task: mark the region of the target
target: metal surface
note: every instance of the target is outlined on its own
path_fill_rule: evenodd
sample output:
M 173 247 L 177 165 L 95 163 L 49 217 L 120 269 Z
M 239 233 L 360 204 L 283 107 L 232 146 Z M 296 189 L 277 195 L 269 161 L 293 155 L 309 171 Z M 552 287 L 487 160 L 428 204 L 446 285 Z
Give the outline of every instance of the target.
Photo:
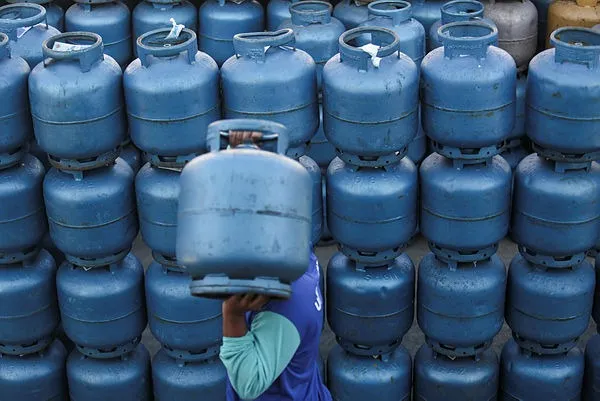
M 506 161 L 499 156 L 477 162 L 462 163 L 458 160 L 453 161 L 434 152 L 421 163 L 420 172 L 420 231 L 429 241 L 433 252 L 446 260 L 463 261 L 472 261 L 489 258 L 495 251 L 498 243 L 507 233 L 509 225 L 512 176 L 510 168 Z
M 323 109 L 322 104 L 319 104 L 319 129 L 311 139 L 308 147 L 307 154 L 310 157 L 321 167 L 319 168 L 326 170 L 330 163 L 336 156 L 335 148 L 326 138 L 323 128 Z
M 567 353 L 558 355 L 541 355 L 532 354 L 527 351 L 520 349 L 515 341 L 510 339 L 505 345 L 502 351 L 501 362 L 501 374 L 499 399 L 503 401 L 524 400 L 569 401 L 577 401 L 581 399 L 581 394 L 584 369 L 584 359 L 583 354 L 578 348 L 574 348 Z
M 576 27 L 591 28 L 600 23 L 600 3 L 596 0 L 557 0 L 548 6 L 547 17 L 547 28 L 545 32 L 546 44 L 546 49 L 554 45 L 551 38 L 551 34 L 556 30 L 563 27 Z
M 600 98 L 600 32 L 582 28 L 563 28 L 553 33 L 551 41 L 554 47 L 539 54 L 531 61 L 528 74 L 526 103 L 527 107 L 526 130 L 532 141 L 543 148 L 575 158 L 590 160 L 600 159 L 600 110 L 594 105 Z
M 84 172 L 80 176 L 61 171 L 54 168 L 47 173 L 44 180 L 44 196 L 51 236 L 58 249 L 65 253 L 68 260 L 81 266 L 93 266 L 107 264 L 121 259 L 131 247 L 139 229 L 136 212 L 133 171 L 120 157 L 113 165 Z
M 45 172 L 42 163 L 31 155 L 26 155 L 23 160 L 16 165 L 0 171 L 0 204 L 4 205 L 0 209 L 0 263 L 15 263 L 36 255 L 37 248 L 47 229 L 47 224 L 44 214 L 44 207 L 42 193 L 42 184 Z
M 594 335 L 588 342 L 585 349 L 585 369 L 583 385 L 583 401 L 595 401 L 600 399 L 600 335 Z
M 304 155 L 297 160 L 308 172 L 311 178 L 312 185 L 311 190 L 312 208 L 311 223 L 312 221 L 311 240 L 311 244 L 314 246 L 319 240 L 323 231 L 323 210 L 322 187 L 322 179 L 321 170 L 318 164 L 308 156 Z
M 68 169 L 82 169 L 106 164 L 106 159 L 115 159 L 119 145 L 126 139 L 126 127 L 121 70 L 112 58 L 104 56 L 102 39 L 98 34 L 79 32 L 73 32 L 55 36 L 44 43 L 43 50 L 46 60 L 38 65 L 32 71 L 29 80 L 29 93 L 36 139 L 42 149 L 53 157 L 53 164 Z M 73 49 L 53 50 L 56 43 L 89 46 L 82 49 Z
M 413 7 L 413 16 L 424 26 L 425 32 L 429 32 L 430 29 L 433 23 L 441 18 L 441 9 L 442 5 L 447 1 L 443 0 L 411 0 L 410 2 Z
M 29 3 L 20 3 L 7 5 L 0 7 L 0 32 L 5 33 L 9 37 L 11 53 L 14 57 L 22 57 L 28 64 L 32 70 L 44 57 L 42 53 L 42 43 L 47 39 L 60 33 L 57 29 L 47 24 L 47 14 L 45 8 L 41 5 Z
M 305 273 L 309 263 L 312 204 L 312 184 L 309 173 L 297 162 L 285 156 L 287 145 L 287 130 L 280 124 L 259 120 L 223 120 L 209 125 L 208 143 L 211 153 L 196 158 L 183 169 L 180 180 L 177 243 L 177 258 L 189 271 L 194 280 L 191 286 L 192 294 L 216 296 L 234 293 L 256 292 L 286 298 L 290 296 L 290 283 Z M 267 148 L 275 144 L 278 155 L 246 144 L 226 151 L 229 130 L 246 130 L 263 132 L 260 146 Z
M 533 154 L 524 158 L 515 171 L 511 230 L 513 238 L 522 248 L 525 257 L 533 262 L 549 266 L 573 266 L 583 261 L 585 252 L 593 247 L 600 234 L 600 205 L 597 201 L 600 196 L 600 165 L 594 162 L 589 167 L 577 165 L 561 165 Z
M 538 26 L 537 35 L 538 39 L 537 46 L 537 52 L 543 51 L 546 47 L 547 28 L 548 12 L 549 6 L 556 0 L 531 0 L 535 6 L 538 12 Z
M 74 4 L 65 12 L 65 28 L 67 32 L 83 31 L 96 33 L 102 37 L 104 44 L 104 53 L 110 56 L 124 69 L 133 58 L 131 34 L 131 14 L 129 8 L 119 0 L 99 4 L 79 2 Z
M 499 383 L 499 362 L 496 354 L 493 350 L 487 349 L 477 358 L 470 357 L 451 359 L 443 355 L 437 354 L 425 343 L 419 349 L 415 357 L 414 366 L 414 399 L 421 401 L 477 400 L 486 401 L 496 400 Z
M 228 119 L 236 118 L 259 119 L 277 122 L 284 125 L 288 129 L 289 148 L 287 153 L 290 157 L 297 158 L 305 153 L 306 146 L 317 130 L 319 122 L 316 71 L 316 65 L 309 54 L 294 47 L 295 39 L 292 29 L 285 29 L 274 32 L 259 32 L 239 34 L 234 37 L 234 47 L 237 56 L 231 58 L 224 63 L 221 70 L 221 83 L 223 99 L 223 116 Z
M 75 350 L 69 355 L 66 367 L 71 400 L 84 401 L 124 400 L 131 401 L 152 401 L 150 355 L 144 346 L 140 344 L 130 353 L 121 357 L 110 359 L 92 359 Z
M 336 344 L 329 354 L 327 364 L 328 387 L 334 400 L 339 401 L 364 401 L 376 396 L 378 401 L 410 401 L 412 382 L 412 363 L 410 355 L 404 347 L 400 346 L 391 354 L 387 358 L 366 356 L 356 356 L 348 353 Z
M 241 33 L 263 31 L 265 26 L 263 6 L 255 0 L 247 0 L 238 4 L 235 2 L 224 0 L 207 0 L 199 7 L 199 29 L 198 33 L 199 41 L 199 49 L 208 54 L 221 66 L 225 61 L 236 53 L 234 49 L 233 40 L 234 35 Z
M 142 166 L 142 156 L 139 150 L 128 140 L 121 145 L 121 151 L 119 157 L 123 159 L 132 169 L 136 175 Z
M 417 304 L 417 315 L 419 326 L 425 334 L 427 343 L 437 352 L 452 357 L 472 356 L 480 354 L 488 348 L 494 337 L 500 330 L 504 322 L 504 307 L 506 283 L 505 267 L 499 257 L 494 255 L 489 259 L 474 263 L 460 263 L 452 267 L 435 257 L 434 253 L 429 253 L 421 261 L 418 271 Z
M 338 252 L 330 259 L 327 270 L 327 315 L 329 323 L 341 347 L 352 354 L 366 356 L 388 354 L 392 352 L 401 344 L 402 338 L 412 325 L 414 312 L 415 267 L 409 257 L 404 254 L 395 259 L 390 265 L 366 268 L 358 266 L 350 259 Z
M 34 260 L 26 262 L 0 266 L 0 353 L 17 355 L 41 351 L 52 342 L 54 333 L 59 321 L 59 315 L 56 294 L 55 278 L 56 274 L 56 265 L 51 255 L 45 250 L 41 250 Z
M 200 362 L 185 362 L 172 359 L 164 350 L 160 350 L 154 357 L 152 361 L 153 388 L 155 400 L 197 401 L 200 394 L 203 401 L 222 401 L 225 394 L 227 381 L 227 373 L 224 366 L 218 358 Z
M 377 266 L 393 261 L 402 251 L 414 233 L 417 221 L 417 192 L 418 188 L 417 169 L 409 158 L 404 158 L 398 163 L 382 168 L 355 168 L 336 158 L 330 165 L 327 174 L 327 211 L 328 227 L 336 241 L 340 243 L 340 250 L 352 259 L 364 264 Z
M 275 0 L 269 2 L 269 10 L 274 3 L 279 2 L 288 4 L 291 15 L 286 18 L 276 29 L 291 28 L 294 32 L 296 48 L 303 50 L 311 56 L 316 64 L 318 90 L 321 90 L 322 84 L 322 71 L 324 66 L 329 59 L 338 53 L 338 41 L 340 36 L 345 30 L 344 25 L 336 18 L 332 18 L 332 5 L 326 2 L 309 0 L 291 3 L 285 0 Z
M 485 7 L 484 16 L 495 22 L 498 29 L 498 37 L 499 47 L 505 50 L 513 57 L 519 71 L 523 71 L 527 69 L 529 62 L 536 53 L 538 32 L 538 18 L 537 9 L 531 1 L 527 0 L 483 0 Z
M 291 18 L 290 6 L 294 4 L 300 0 L 269 0 L 267 5 L 266 12 L 267 25 L 266 28 L 267 31 L 274 31 L 278 29 L 283 29 L 279 27 L 287 20 Z
M 401 41 L 397 34 L 388 29 L 379 27 L 359 27 L 344 33 L 339 40 L 339 53 L 328 61 L 323 70 L 323 115 L 324 131 L 327 138 L 337 149 L 338 155 L 346 162 L 354 165 L 378 167 L 395 162 L 402 158 L 406 152 L 406 148 L 418 132 L 418 94 L 419 72 L 415 63 L 406 55 L 399 52 Z M 371 56 L 354 43 L 358 38 L 371 35 L 370 43 L 378 46 L 379 67 L 374 66 Z
M 206 152 L 206 127 L 212 122 L 220 119 L 219 81 L 218 65 L 206 54 L 198 51 L 196 35 L 191 29 L 183 29 L 176 40 L 167 39 L 171 28 L 161 28 L 147 33 L 138 38 L 137 49 L 138 59 L 131 63 L 124 72 L 123 81 L 131 139 L 138 148 L 147 153 L 157 162 L 163 161 L 160 156 L 185 160 L 190 160 L 197 155 Z
M 44 400 L 65 401 L 69 400 L 65 367 L 66 351 L 60 341 L 56 340 L 43 352 L 26 355 L 13 356 L 0 354 L 0 387 L 2 391 L 2 397 L 7 400 L 34 401 L 40 401 L 42 395 Z
M 432 51 L 423 60 L 421 74 L 422 121 L 425 132 L 435 142 L 437 151 L 447 157 L 458 158 L 490 157 L 499 152 L 502 143 L 512 131 L 515 123 L 516 101 L 516 76 L 515 63 L 505 51 L 494 46 L 498 32 L 496 28 L 480 21 L 460 21 L 444 25 L 438 32 L 443 46 Z M 455 95 L 461 93 L 460 98 Z
M 368 9 L 366 4 L 360 3 L 353 0 L 343 0 L 334 6 L 333 16 L 342 22 L 347 30 L 355 28 L 368 19 Z
M 64 261 L 57 272 L 57 292 L 63 327 L 66 334 L 77 346 L 80 352 L 95 358 L 106 359 L 125 354 L 135 348 L 146 325 L 146 315 L 144 291 L 144 270 L 139 260 L 131 252 L 121 262 L 87 270 Z
M 8 0 L 5 2 L 9 4 L 22 3 L 30 3 L 43 5 L 46 11 L 46 16 L 48 24 L 60 31 L 64 31 L 64 11 L 61 6 L 57 4 L 52 0 Z

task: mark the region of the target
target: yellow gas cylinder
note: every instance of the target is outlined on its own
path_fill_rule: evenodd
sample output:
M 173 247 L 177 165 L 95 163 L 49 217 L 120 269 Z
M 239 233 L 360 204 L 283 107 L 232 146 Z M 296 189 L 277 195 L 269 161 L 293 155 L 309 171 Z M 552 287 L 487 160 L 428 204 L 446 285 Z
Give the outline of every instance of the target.
M 598 0 L 558 0 L 551 4 L 548 10 L 548 17 L 546 39 L 546 47 L 550 48 L 549 38 L 551 33 L 555 30 L 561 27 L 571 26 L 584 27 L 590 28 L 600 23 L 600 5 Z

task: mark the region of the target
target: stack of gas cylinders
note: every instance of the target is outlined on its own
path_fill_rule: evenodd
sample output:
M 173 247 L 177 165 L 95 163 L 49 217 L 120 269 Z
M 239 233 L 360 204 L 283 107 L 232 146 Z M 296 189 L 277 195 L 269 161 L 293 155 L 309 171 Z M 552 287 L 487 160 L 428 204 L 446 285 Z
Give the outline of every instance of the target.
M 70 396 L 75 399 L 97 400 L 121 396 L 125 392 L 142 397 L 150 392 L 150 361 L 148 351 L 139 342 L 146 323 L 142 265 L 130 251 L 138 230 L 134 188 L 134 172 L 126 162 L 119 158 L 120 147 L 127 136 L 121 69 L 114 59 L 104 53 L 102 39 L 98 34 L 78 32 L 55 35 L 42 44 L 44 60 L 33 69 L 29 77 L 29 97 L 35 137 L 41 149 L 47 153 L 51 168 L 44 177 L 43 192 L 51 240 L 67 259 L 58 269 L 56 280 L 58 302 L 64 332 L 77 348 L 69 356 L 66 366 Z
M 225 392 L 225 369 L 217 358 L 222 336 L 221 303 L 216 300 L 193 297 L 190 293 L 190 276 L 176 258 L 177 217 L 181 171 L 187 162 L 206 151 L 206 126 L 220 117 L 220 102 L 218 86 L 218 66 L 209 56 L 198 51 L 196 33 L 187 28 L 170 38 L 171 28 L 153 30 L 139 37 L 136 51 L 138 58 L 129 65 L 124 73 L 124 90 L 131 137 L 133 143 L 143 151 L 148 162 L 140 169 L 135 180 L 137 203 L 142 238 L 151 251 L 154 260 L 146 271 L 146 297 L 150 330 L 163 347 L 153 358 L 154 396 L 158 399 L 186 401 L 196 400 L 200 395 L 210 400 L 217 399 Z
M 325 136 L 336 149 L 337 156 L 330 164 L 327 173 L 327 198 L 328 226 L 340 249 L 330 260 L 327 271 L 327 317 L 338 343 L 328 355 L 328 383 L 334 399 L 368 399 L 376 387 L 379 400 L 396 400 L 411 397 L 412 359 L 400 342 L 413 322 L 415 270 L 413 263 L 403 251 L 415 232 L 417 221 L 417 167 L 406 155 L 409 145 L 419 130 L 419 72 L 417 64 L 407 55 L 400 52 L 401 44 L 398 34 L 389 29 L 376 26 L 365 26 L 348 30 L 339 38 L 339 53 L 328 61 L 323 70 L 323 123 Z M 408 8 L 405 2 L 396 2 L 401 6 L 388 9 L 390 14 L 401 13 Z M 417 51 L 424 52 L 423 27 L 412 22 L 421 33 Z
M 550 35 L 553 48 L 539 54 L 530 62 L 527 86 L 527 133 L 536 152 L 522 160 L 515 172 L 512 224 L 512 235 L 520 250 L 510 264 L 507 288 L 506 320 L 513 332 L 513 339 L 505 345 L 502 355 L 502 395 L 518 399 L 530 399 L 533 393 L 541 399 L 580 399 L 585 359 L 575 344 L 587 328 L 592 309 L 595 278 L 594 268 L 585 258 L 586 251 L 594 246 L 599 234 L 600 205 L 596 202 L 600 195 L 600 168 L 597 163 L 600 147 L 599 110 L 591 104 L 600 90 L 598 75 L 600 51 L 600 33 L 581 28 L 560 28 Z M 598 378 L 587 375 L 586 400 L 598 399 Z M 588 373 L 592 374 L 598 365 L 598 358 L 590 358 Z M 588 346 L 589 356 L 597 355 L 598 340 Z
M 0 387 L 3 399 L 34 401 L 37 393 L 56 400 L 66 400 L 68 396 L 65 371 L 66 350 L 62 343 L 54 338 L 60 319 L 57 300 L 55 282 L 57 268 L 53 257 L 41 244 L 48 227 L 44 211 L 43 191 L 44 165 L 36 158 L 26 153 L 27 145 L 32 135 L 32 127 L 27 94 L 27 82 L 30 68 L 27 62 L 16 54 L 11 54 L 8 35 L 0 33 L 0 96 L 4 100 L 0 120 L 0 229 Z
M 515 124 L 516 72 L 515 63 L 508 53 L 497 47 L 498 31 L 494 25 L 479 20 L 463 20 L 442 25 L 438 30 L 438 39 L 442 46 L 431 51 L 422 62 L 421 76 L 423 125 L 435 151 L 422 162 L 420 169 L 421 213 L 420 230 L 428 242 L 431 252 L 422 259 L 419 267 L 417 295 L 417 320 L 427 339 L 415 357 L 414 390 L 418 397 L 430 400 L 455 399 L 493 399 L 498 389 L 499 377 L 497 355 L 488 347 L 503 325 L 506 279 L 505 266 L 496 253 L 499 241 L 507 234 L 510 219 L 511 171 L 507 162 L 498 154 Z

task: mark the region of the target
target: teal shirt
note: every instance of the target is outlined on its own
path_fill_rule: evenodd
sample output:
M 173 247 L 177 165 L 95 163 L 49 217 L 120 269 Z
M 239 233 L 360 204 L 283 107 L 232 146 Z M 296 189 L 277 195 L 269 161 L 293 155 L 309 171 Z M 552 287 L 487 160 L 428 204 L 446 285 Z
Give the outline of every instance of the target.
M 258 397 L 268 389 L 281 374 L 292 359 L 300 344 L 300 334 L 293 323 L 285 317 L 277 313 L 269 311 L 264 311 L 257 314 L 252 321 L 251 327 L 245 336 L 236 338 L 228 337 L 223 337 L 223 344 L 220 351 L 220 358 L 227 370 L 231 385 L 242 400 L 252 400 Z

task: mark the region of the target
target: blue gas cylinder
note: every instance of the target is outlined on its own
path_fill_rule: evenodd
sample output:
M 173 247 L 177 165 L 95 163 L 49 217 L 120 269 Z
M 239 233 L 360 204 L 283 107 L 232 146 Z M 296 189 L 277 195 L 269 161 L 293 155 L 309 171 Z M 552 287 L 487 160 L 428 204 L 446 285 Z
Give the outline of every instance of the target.
M 466 400 L 484 400 L 488 401 L 495 400 L 499 385 L 499 362 L 496 353 L 490 349 L 484 350 L 477 358 L 471 357 L 452 358 L 436 353 L 428 344 L 423 344 L 415 355 L 414 368 L 414 392 L 413 397 L 417 400 L 435 401 Z
M 312 214 L 311 219 L 312 223 L 311 238 L 311 243 L 313 246 L 317 244 L 323 232 L 323 210 L 322 187 L 322 179 L 321 170 L 318 164 L 311 158 L 309 156 L 303 155 L 297 161 L 308 171 L 311 178 L 312 186 L 311 194 L 312 202 Z
M 528 148 L 525 144 L 521 139 L 514 139 L 507 142 L 504 147 L 500 154 L 506 161 L 509 165 L 512 171 L 514 172 L 520 162 L 531 153 Z
M 54 332 L 59 322 L 59 316 L 56 295 L 55 279 L 56 273 L 56 265 L 54 259 L 47 251 L 42 249 L 34 259 L 23 262 L 11 264 L 0 264 L 0 353 L 15 355 L 38 352 L 45 348 L 52 342 Z
M 41 161 L 30 155 L 25 155 L 23 159 L 15 165 L 4 169 L 0 169 L 0 204 L 4 205 L 0 209 L 0 263 L 13 263 L 22 261 L 35 256 L 40 242 L 47 230 L 47 223 L 44 214 L 44 207 L 42 193 L 42 185 L 45 171 Z
M 132 169 L 119 157 L 113 165 L 83 172 L 66 172 L 53 168 L 46 175 L 44 181 L 44 196 L 51 236 L 58 249 L 65 253 L 68 260 L 82 266 L 104 265 L 120 260 L 127 254 L 137 234 L 138 226 L 135 203 L 134 176 Z
M 261 118 L 282 124 L 288 129 L 289 143 L 288 156 L 296 158 L 305 153 L 306 146 L 319 127 L 318 100 L 316 74 L 316 65 L 309 54 L 299 49 L 291 48 L 295 43 L 294 33 L 290 28 L 273 32 L 259 32 L 239 34 L 234 37 L 234 45 L 237 57 L 232 57 L 223 64 L 221 71 L 221 81 L 223 96 L 224 118 Z
M 403 337 L 412 325 L 414 313 L 415 268 L 408 255 L 403 254 L 388 265 L 364 268 L 358 265 L 339 251 L 330 259 L 327 270 L 327 314 L 329 323 L 341 347 L 352 354 L 365 356 L 387 354 L 399 346 Z
M 600 109 L 594 105 L 600 100 L 600 32 L 585 28 L 565 27 L 553 32 L 549 40 L 553 48 L 542 52 L 532 59 L 529 65 L 526 100 L 527 108 L 526 128 L 528 137 L 545 153 L 554 158 L 569 155 L 578 159 L 595 160 L 600 158 L 600 124 L 596 123 L 600 116 Z
M 235 2 L 228 0 L 207 0 L 199 7 L 199 29 L 198 31 L 199 49 L 208 54 L 221 66 L 227 59 L 236 54 L 233 43 L 233 38 L 236 34 L 250 32 L 258 32 L 263 31 L 265 26 L 264 17 L 264 13 L 262 5 L 257 0 L 248 0 L 241 2 Z
M 66 334 L 77 346 L 80 352 L 96 358 L 109 358 L 121 355 L 135 348 L 146 325 L 146 316 L 144 290 L 144 270 L 138 259 L 131 252 L 120 262 L 87 270 L 67 262 L 61 265 L 57 274 L 57 292 L 63 327 Z
M 502 349 L 499 399 L 504 401 L 523 400 L 567 401 L 576 401 L 581 399 L 582 384 L 584 372 L 584 357 L 581 351 L 576 347 L 566 353 L 555 355 L 538 355 L 522 349 L 513 339 L 509 339 Z
M 72 351 L 68 358 L 66 367 L 71 400 L 84 401 L 104 401 L 109 400 L 152 401 L 150 356 L 144 345 L 140 344 L 129 353 L 119 357 L 107 359 L 95 359 L 82 354 L 76 350 Z
M 406 155 L 415 165 L 419 166 L 428 153 L 427 145 L 428 139 L 422 127 L 421 120 L 421 109 L 419 105 L 419 121 L 418 130 L 416 135 L 408 146 L 408 149 Z
M 29 78 L 29 94 L 36 138 L 43 150 L 50 154 L 53 164 L 62 168 L 84 169 L 103 165 L 117 157 L 119 145 L 126 139 L 127 127 L 125 117 L 121 70 L 114 60 L 103 53 L 103 41 L 99 35 L 91 33 L 75 32 L 56 35 L 43 44 L 43 55 L 52 62 L 38 64 L 32 71 Z M 88 46 L 79 49 L 77 45 Z M 63 106 L 69 104 L 68 108 Z
M 555 0 L 532 0 L 532 2 L 536 8 L 538 12 L 538 26 L 537 30 L 538 34 L 538 42 L 537 51 L 540 52 L 546 50 L 547 30 L 548 8 Z
M 135 174 L 139 171 L 142 166 L 142 157 L 139 150 L 133 145 L 129 139 L 121 144 L 121 150 L 119 156 L 121 158 L 126 162 Z
M 523 159 L 515 171 L 511 232 L 514 239 L 519 245 L 524 257 L 535 263 L 550 266 L 573 266 L 583 261 L 587 250 L 593 248 L 600 235 L 600 205 L 597 201 L 600 197 L 600 165 L 594 162 L 590 164 L 554 162 L 533 154 Z
M 443 4 L 440 10 L 441 14 L 441 19 L 435 22 L 428 31 L 428 51 L 444 46 L 438 32 L 438 31 L 441 26 L 452 22 L 467 21 L 483 21 L 495 27 L 495 23 L 491 20 L 483 17 L 484 13 L 484 7 L 481 2 L 474 0 L 454 0 Z M 493 44 L 497 46 L 497 43 Z
M 496 251 L 498 242 L 506 235 L 509 227 L 512 177 L 510 168 L 506 161 L 499 156 L 488 159 L 467 161 L 458 159 L 451 160 L 435 152 L 426 158 L 420 165 L 420 195 L 421 205 L 420 230 L 430 243 L 431 250 L 441 258 L 462 261 L 471 261 L 488 258 Z
M 470 356 L 478 354 L 490 346 L 494 336 L 500 331 L 504 322 L 504 304 L 507 278 L 504 265 L 498 256 L 494 254 L 491 258 L 474 263 L 459 263 L 451 266 L 440 260 L 432 253 L 428 253 L 421 261 L 418 271 L 417 304 L 417 315 L 419 326 L 425 334 L 427 343 L 437 352 L 451 357 Z
M 339 401 L 362 401 L 370 399 L 376 395 L 378 401 L 402 401 L 410 399 L 412 383 L 412 363 L 410 355 L 404 347 L 400 346 L 389 355 L 376 357 L 368 356 L 357 356 L 344 351 L 340 346 L 335 345 L 329 354 L 327 364 L 328 387 L 334 400 Z
M 594 300 L 592 312 L 592 317 L 596 323 L 600 322 L 600 285 L 595 287 Z M 600 257 L 596 254 L 595 260 L 595 264 L 596 282 L 600 283 Z
M 61 265 L 65 258 L 64 254 L 58 249 L 52 240 L 50 236 L 49 232 L 46 232 L 40 244 L 42 248 L 49 252 L 53 258 L 55 262 L 57 267 Z M 63 343 L 64 345 L 64 340 Z
M 406 55 L 399 51 L 401 41 L 397 34 L 387 28 L 373 27 L 359 27 L 346 32 L 339 39 L 339 53 L 328 61 L 323 70 L 323 119 L 325 136 L 337 149 L 339 156 L 346 162 L 361 166 L 382 166 L 401 159 L 406 152 L 406 148 L 418 132 L 418 92 L 419 72 L 415 63 Z M 375 60 L 353 40 L 366 35 L 371 37 L 370 43 L 380 47 L 377 53 L 379 59 Z
M 47 12 L 44 7 L 38 4 L 28 3 L 18 3 L 16 4 L 11 4 L 0 7 L 0 32 L 5 33 L 8 37 L 12 56 L 22 58 L 28 63 L 31 70 L 44 59 L 42 52 L 42 43 L 49 38 L 60 33 L 57 29 L 47 23 Z
M 306 154 L 313 159 L 318 164 L 322 170 L 326 170 L 330 163 L 336 156 L 336 152 L 335 148 L 327 139 L 323 130 L 323 109 L 322 104 L 319 104 L 319 119 L 320 121 L 318 130 L 310 141 L 309 146 Z
M 132 13 L 132 36 L 134 54 L 137 55 L 137 38 L 146 33 L 158 29 L 172 27 L 171 18 L 178 24 L 183 24 L 188 30 L 197 31 L 198 19 L 198 13 L 196 8 L 192 3 L 187 0 L 146 0 L 140 2 L 134 9 Z M 188 76 L 188 78 L 193 78 L 193 76 Z
M 124 69 L 133 58 L 132 50 L 131 31 L 131 14 L 129 8 L 119 0 L 78 0 L 65 12 L 65 27 L 67 32 L 92 32 L 101 36 L 103 41 L 105 54 L 110 56 Z
M 287 148 L 287 129 L 280 124 L 269 121 L 246 119 L 216 121 L 208 127 L 208 141 L 211 152 L 196 158 L 183 169 L 180 180 L 177 240 L 177 260 L 189 270 L 194 280 L 191 285 L 192 294 L 216 296 L 244 292 L 253 292 L 286 298 L 291 295 L 290 283 L 304 274 L 308 266 L 311 245 L 312 185 L 310 175 L 301 164 L 285 156 Z M 249 144 L 243 144 L 233 149 L 221 150 L 228 146 L 228 134 L 229 130 L 257 131 L 262 134 L 258 144 L 266 149 L 276 147 L 276 154 Z
M 363 167 L 357 168 L 345 163 L 337 157 L 331 163 L 327 172 L 327 196 L 328 226 L 333 236 L 340 244 L 340 250 L 350 258 L 363 264 L 380 265 L 393 261 L 401 252 L 415 231 L 418 187 L 417 170 L 413 163 L 406 157 L 397 162 L 382 168 Z
M 27 85 L 30 69 L 26 61 L 22 58 L 11 53 L 9 42 L 9 38 L 5 33 L 0 33 L 0 74 L 2 78 L 0 85 L 0 97 L 4 99 L 2 109 L 0 113 L 0 148 L 0 168 L 16 164 L 23 157 L 27 143 L 32 135 L 31 117 L 29 111 L 29 101 L 27 95 Z
M 48 25 L 53 27 L 60 31 L 64 31 L 64 11 L 59 4 L 54 3 L 54 0 L 7 0 L 6 2 L 10 4 L 21 3 L 30 3 L 39 4 L 43 6 L 46 11 L 46 17 Z
M 266 27 L 267 31 L 273 31 L 283 28 L 279 28 L 285 21 L 291 18 L 291 12 L 290 7 L 294 4 L 300 0 L 268 0 L 266 11 L 267 26 Z M 284 27 L 289 29 L 289 26 Z
M 62 401 L 69 401 L 69 395 L 65 367 L 65 362 L 67 355 L 65 348 L 59 340 L 55 340 L 45 349 L 36 353 L 20 355 L 12 355 L 0 354 L 0 385 L 2 400 L 37 401 L 43 400 Z
M 190 288 L 191 278 L 184 268 L 171 264 L 160 264 L 154 261 L 149 267 L 146 273 L 146 297 L 149 325 L 154 336 L 163 346 L 163 352 L 174 358 L 195 361 L 217 356 L 222 340 L 221 301 L 196 297 L 190 295 Z
M 334 6 L 333 16 L 343 23 L 347 30 L 355 28 L 368 19 L 368 10 L 366 3 L 353 0 L 343 0 Z
M 583 401 L 596 401 L 600 399 L 600 335 L 594 335 L 588 342 L 585 349 L 585 369 L 583 385 Z
M 526 73 L 517 73 L 516 98 L 516 106 L 515 125 L 512 132 L 506 142 L 501 155 L 509 164 L 512 170 L 515 170 L 519 162 L 523 159 L 530 153 L 523 140 L 526 135 L 525 123 L 526 113 L 526 107 L 525 102 L 527 81 L 527 77 Z
M 369 16 L 368 20 L 358 26 L 374 26 L 386 28 L 393 31 L 401 38 L 400 42 L 399 51 L 410 57 L 419 68 L 423 58 L 426 54 L 425 31 L 421 23 L 413 18 L 413 8 L 410 2 L 401 0 L 379 0 L 368 4 Z M 360 37 L 356 39 L 359 45 L 369 43 L 368 37 Z
M 443 47 L 434 49 L 423 59 L 421 73 L 422 122 L 424 130 L 431 139 L 437 152 L 449 157 L 474 158 L 489 157 L 500 152 L 504 141 L 511 133 L 515 123 L 516 101 L 516 65 L 511 56 L 505 51 L 495 46 L 497 42 L 498 31 L 496 27 L 480 21 L 460 21 L 447 24 L 440 28 L 439 34 Z M 463 94 L 457 98 L 456 93 Z
M 152 364 L 153 387 L 155 400 L 198 401 L 199 397 L 206 401 L 221 401 L 225 397 L 227 381 L 227 373 L 224 366 L 218 358 L 214 358 L 203 361 L 189 362 L 174 359 L 162 348 L 153 358 Z
M 441 9 L 442 5 L 447 1 L 444 0 L 410 0 L 413 7 L 413 17 L 419 21 L 423 25 L 425 32 L 429 32 L 432 25 L 441 18 Z
M 122 76 L 131 138 L 135 145 L 150 156 L 156 162 L 160 162 L 160 156 L 179 156 L 182 161 L 188 160 L 206 151 L 206 127 L 212 122 L 220 118 L 219 91 L 219 71 L 215 62 L 206 54 L 198 51 L 196 33 L 187 28 L 182 30 L 175 42 L 168 38 L 171 28 L 160 28 L 146 33 L 138 38 L 137 49 L 138 58 L 129 65 Z
M 592 309 L 594 295 L 595 273 L 591 264 L 585 260 L 578 265 L 567 268 L 549 268 L 529 263 L 518 253 L 511 262 L 508 274 L 506 313 L 506 321 L 513 331 L 515 339 L 520 346 L 537 353 L 559 353 L 568 351 L 576 344 L 578 339 L 587 329 Z
M 295 47 L 305 51 L 312 57 L 316 64 L 317 80 L 318 89 L 321 90 L 322 84 L 322 75 L 323 67 L 329 59 L 338 53 L 338 41 L 340 36 L 345 30 L 344 25 L 336 18 L 332 18 L 332 7 L 330 3 L 324 1 L 308 0 L 297 2 L 290 2 L 286 0 L 270 0 L 268 11 L 274 3 L 285 3 L 289 6 L 288 17 L 278 26 L 273 29 L 284 29 L 289 28 L 293 30 L 295 38 Z

